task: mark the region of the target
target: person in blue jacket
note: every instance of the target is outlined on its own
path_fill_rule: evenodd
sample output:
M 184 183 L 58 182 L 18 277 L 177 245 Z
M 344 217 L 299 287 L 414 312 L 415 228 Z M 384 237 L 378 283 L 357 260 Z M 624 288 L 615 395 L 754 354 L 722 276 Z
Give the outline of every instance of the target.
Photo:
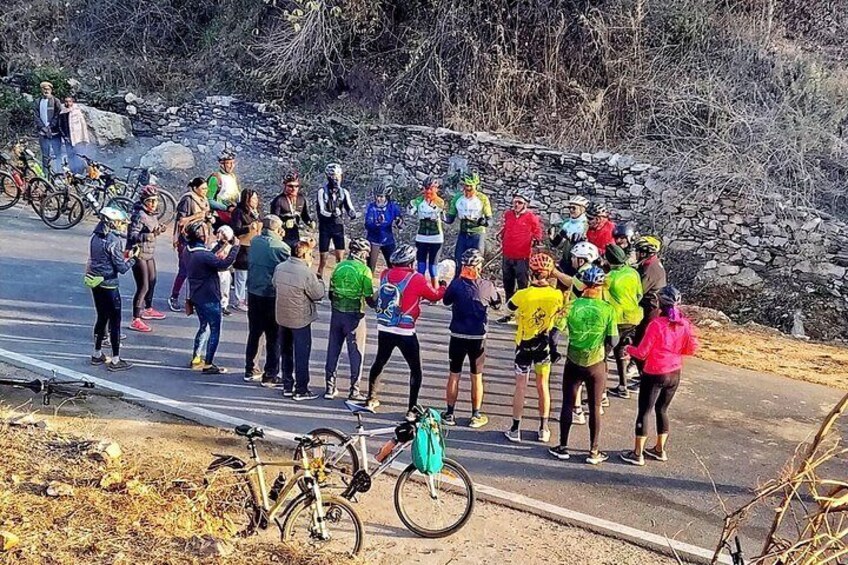
M 368 260 L 368 265 L 373 273 L 377 264 L 379 253 L 383 255 L 386 265 L 390 266 L 389 259 L 396 246 L 394 228 L 401 229 L 403 220 L 403 211 L 395 201 L 391 200 L 392 188 L 382 185 L 375 188 L 373 193 L 374 199 L 366 208 L 365 219 L 366 237 L 371 246 L 370 254 Z

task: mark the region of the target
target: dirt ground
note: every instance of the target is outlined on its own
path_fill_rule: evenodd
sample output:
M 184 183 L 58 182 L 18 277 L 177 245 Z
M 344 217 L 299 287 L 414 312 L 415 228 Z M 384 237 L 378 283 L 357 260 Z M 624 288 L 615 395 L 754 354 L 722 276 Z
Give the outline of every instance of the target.
M 191 485 L 200 483 L 211 452 L 232 452 L 246 457 L 242 441 L 231 433 L 206 427 L 114 399 L 94 397 L 74 405 L 64 405 L 55 416 L 52 408 L 42 408 L 29 392 L 0 390 L 0 423 L 12 413 L 26 413 L 38 408 L 37 419 L 46 419 L 49 429 L 22 429 L 0 424 L 0 448 L 14 456 L 0 459 L 0 530 L 17 534 L 21 545 L 0 555 L 0 563 L 77 563 L 130 564 L 146 554 L 156 563 L 261 562 L 299 563 L 293 555 L 274 553 L 277 542 L 232 540 L 230 556 L 223 559 L 199 556 L 195 536 L 212 535 L 223 538 L 221 525 L 209 509 L 200 508 L 190 489 L 173 498 L 173 484 Z M 442 540 L 424 540 L 408 532 L 397 517 L 392 504 L 393 478 L 382 476 L 356 506 L 366 525 L 366 563 L 382 564 L 454 565 L 504 562 L 621 565 L 670 564 L 675 561 L 630 544 L 565 526 L 525 513 L 478 501 L 473 518 L 459 533 Z M 122 447 L 122 483 L 116 488 L 100 488 L 96 480 L 107 472 L 78 457 L 79 438 L 110 439 Z M 48 498 L 43 490 L 53 479 L 74 485 L 75 496 L 67 498 Z M 281 451 L 267 446 L 264 453 L 282 455 Z M 0 364 L 0 375 L 9 374 L 9 368 Z M 27 373 L 14 369 L 16 377 Z

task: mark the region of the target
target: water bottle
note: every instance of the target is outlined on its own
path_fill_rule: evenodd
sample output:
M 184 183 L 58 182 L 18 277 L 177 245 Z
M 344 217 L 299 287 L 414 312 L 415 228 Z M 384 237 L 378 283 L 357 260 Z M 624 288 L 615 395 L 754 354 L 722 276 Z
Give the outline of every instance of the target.
M 395 447 L 399 443 L 395 438 L 391 438 L 385 443 L 377 454 L 375 458 L 378 462 L 382 463 L 391 453 Z
M 276 501 L 279 495 L 283 490 L 285 486 L 286 482 L 286 478 L 282 472 L 281 472 L 275 480 L 269 492 L 269 496 L 270 500 Z

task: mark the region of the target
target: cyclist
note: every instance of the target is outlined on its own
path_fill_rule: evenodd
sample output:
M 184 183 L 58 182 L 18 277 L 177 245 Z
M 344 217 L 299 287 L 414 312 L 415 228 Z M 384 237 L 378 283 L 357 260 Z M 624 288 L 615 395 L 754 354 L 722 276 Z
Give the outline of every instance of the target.
M 342 186 L 343 173 L 341 165 L 334 163 L 329 163 L 325 170 L 327 181 L 318 191 L 317 198 L 319 243 L 319 255 L 318 278 L 323 279 L 324 273 L 331 242 L 333 244 L 336 262 L 342 262 L 345 246 L 345 233 L 342 215 L 346 213 L 350 219 L 355 219 L 358 215 L 352 203 L 350 192 Z
M 504 213 L 504 224 L 497 237 L 502 243 L 503 258 L 502 263 L 502 274 L 506 300 L 509 301 L 515 292 L 516 286 L 520 289 L 526 288 L 529 281 L 529 259 L 535 246 L 542 240 L 543 234 L 541 222 L 538 216 L 529 209 L 530 197 L 527 192 L 519 191 L 513 197 L 512 208 Z M 513 314 L 509 313 L 498 321 L 503 324 L 513 321 Z
M 329 295 L 331 306 L 331 313 L 325 370 L 326 386 L 325 399 L 333 399 L 336 395 L 336 376 L 339 358 L 343 343 L 347 344 L 351 376 L 348 399 L 360 403 L 366 399 L 361 395 L 359 386 L 365 350 L 366 332 L 366 324 L 364 318 L 364 305 L 375 306 L 372 272 L 366 263 L 372 245 L 366 238 L 355 238 L 349 242 L 348 257 L 336 266 L 331 276 Z
M 234 264 L 234 288 L 236 299 L 236 309 L 244 312 L 248 312 L 247 293 L 246 287 L 249 265 L 248 253 L 253 239 L 261 233 L 262 227 L 262 222 L 260 214 L 260 199 L 257 191 L 250 189 L 243 189 L 239 202 L 231 217 L 231 226 L 235 235 L 240 241 L 239 253 Z
M 169 301 L 169 306 L 172 311 L 177 312 L 182 311 L 183 307 L 179 302 L 179 296 L 186 278 L 187 256 L 185 252 L 187 241 L 185 230 L 187 226 L 197 221 L 203 221 L 207 223 L 206 228 L 207 234 L 210 233 L 211 221 L 211 210 L 206 196 L 208 191 L 206 181 L 200 177 L 196 177 L 188 183 L 188 189 L 178 202 L 174 227 L 172 243 L 178 257 L 178 272 L 173 284 Z
M 314 229 L 314 222 L 309 212 L 307 200 L 300 192 L 300 179 L 298 171 L 290 170 L 283 179 L 283 192 L 273 199 L 270 206 L 270 213 L 280 218 L 283 224 L 284 234 L 284 241 L 291 249 L 300 239 L 300 225 L 308 226 Z
M 121 234 L 126 230 L 129 219 L 125 212 L 116 208 L 104 207 L 100 214 L 101 218 L 94 230 L 89 244 L 89 258 L 86 269 L 85 282 L 91 289 L 97 315 L 94 327 L 94 350 L 90 361 L 92 365 L 106 364 L 108 371 L 120 371 L 129 369 L 132 365 L 120 357 L 121 298 L 119 288 L 119 275 L 128 272 L 135 263 L 141 249 L 134 247 L 125 254 Z M 101 350 L 108 322 L 112 357 L 108 360 Z
M 607 209 L 603 204 L 596 202 L 592 202 L 587 209 L 588 228 L 586 234 L 586 239 L 597 247 L 600 253 L 604 252 L 606 246 L 615 242 L 613 235 L 615 224 L 609 220 L 609 213 Z
M 199 327 L 195 337 L 190 367 L 195 370 L 201 370 L 205 374 L 215 375 L 225 373 L 226 369 L 214 365 L 214 357 L 219 343 L 222 320 L 221 291 L 219 272 L 228 270 L 235 261 L 239 247 L 237 239 L 233 238 L 223 243 L 219 252 L 223 254 L 223 259 L 206 247 L 207 225 L 202 221 L 195 221 L 186 228 L 187 245 L 187 277 L 189 284 L 189 295 L 192 306 L 198 317 Z M 205 356 L 201 359 L 201 353 L 205 345 Z
M 627 350 L 630 355 L 644 361 L 644 373 L 640 382 L 638 415 L 636 421 L 634 450 L 621 454 L 621 460 L 640 466 L 645 464 L 644 455 L 660 461 L 667 461 L 668 457 L 665 448 L 669 432 L 668 408 L 679 385 L 683 356 L 692 355 L 697 351 L 698 341 L 692 326 L 679 310 L 682 295 L 674 286 L 666 286 L 658 292 L 660 314 L 650 322 L 638 347 L 628 346 Z M 646 449 L 647 437 L 646 418 L 652 409 L 656 411 L 657 442 L 655 447 Z
M 152 185 L 141 188 L 138 200 L 135 204 L 127 233 L 127 246 L 132 247 L 138 245 L 141 250 L 132 270 L 135 281 L 135 295 L 133 299 L 133 318 L 129 328 L 138 332 L 149 332 L 153 329 L 143 320 L 164 320 L 166 315 L 153 308 L 153 293 L 156 288 L 156 238 L 168 229 L 166 225 L 160 224 L 156 212 L 159 202 L 159 189 Z
M 516 313 L 515 388 L 513 403 L 513 424 L 505 433 L 506 438 L 513 442 L 521 442 L 521 433 L 520 426 L 523 413 L 526 387 L 529 381 L 531 369 L 535 369 L 536 383 L 540 421 L 538 440 L 546 444 L 550 438 L 550 431 L 547 426 L 550 409 L 550 398 L 549 381 L 551 365 L 549 342 L 549 333 L 552 328 L 557 314 L 563 306 L 563 293 L 549 285 L 548 281 L 554 270 L 554 259 L 546 253 L 534 253 L 530 259 L 531 283 L 527 288 L 517 291 L 507 304 L 508 308 Z
M 370 242 L 370 253 L 368 257 L 368 267 L 372 272 L 376 269 L 379 253 L 382 253 L 387 266 L 392 253 L 396 247 L 394 228 L 401 229 L 403 224 L 403 212 L 399 205 L 391 199 L 392 187 L 380 185 L 373 190 L 374 200 L 366 207 L 365 218 L 366 239 Z
M 607 278 L 607 291 L 604 298 L 614 307 L 619 336 L 619 342 L 613 350 L 618 375 L 619 385 L 608 392 L 615 396 L 626 399 L 630 398 L 630 392 L 626 385 L 626 366 L 628 359 L 624 348 L 631 343 L 637 326 L 642 321 L 643 313 L 640 303 L 643 294 L 641 280 L 637 271 L 627 264 L 627 253 L 619 245 L 612 244 L 607 247 L 605 257 L 610 268 Z
M 637 327 L 634 336 L 633 342 L 637 344 L 641 342 L 649 322 L 659 314 L 659 291 L 668 284 L 666 272 L 658 256 L 661 246 L 661 242 L 657 237 L 649 235 L 638 238 L 634 245 L 638 264 L 637 269 L 641 277 L 643 296 L 640 304 L 643 311 L 643 318 Z M 641 372 L 641 363 L 637 360 L 635 365 L 639 373 Z M 631 375 L 637 372 L 632 370 Z
M 415 325 L 420 313 L 420 300 L 436 302 L 442 299 L 446 290 L 446 284 L 441 280 L 437 288 L 432 287 L 423 275 L 414 270 L 413 265 L 416 259 L 416 250 L 411 245 L 399 245 L 389 260 L 393 266 L 382 273 L 376 299 L 375 309 L 377 313 L 378 333 L 376 356 L 369 373 L 369 389 L 367 401 L 368 408 L 375 409 L 380 405 L 379 394 L 381 387 L 381 375 L 394 350 L 399 349 L 409 367 L 410 373 L 410 386 L 407 419 L 415 420 L 415 415 L 412 411 L 417 404 L 423 377 L 419 345 Z
M 429 177 L 424 183 L 421 194 L 410 202 L 407 213 L 418 220 L 418 228 L 415 241 L 416 249 L 417 271 L 423 275 L 429 274 L 430 282 L 433 287 L 437 286 L 437 262 L 439 251 L 444 241 L 442 222 L 445 210 L 445 203 L 438 193 L 442 182 L 436 177 Z
M 593 266 L 578 275 L 584 286 L 581 296 L 571 305 L 567 320 L 569 342 L 563 376 L 563 402 L 560 418 L 560 443 L 548 450 L 557 459 L 569 459 L 568 440 L 573 418 L 572 409 L 579 396 L 582 385 L 586 385 L 589 401 L 590 453 L 586 463 L 597 465 L 607 460 L 608 456 L 599 450 L 603 393 L 606 389 L 605 343 L 614 348 L 618 342 L 618 335 L 615 312 L 612 306 L 600 298 L 606 277 L 601 267 Z
M 457 268 L 455 276 L 459 276 L 462 255 L 467 249 L 474 248 L 478 249 L 481 253 L 485 253 L 485 241 L 486 227 L 490 224 L 493 213 L 488 197 L 479 190 L 481 181 L 480 176 L 477 172 L 467 172 L 462 174 L 459 182 L 461 190 L 455 194 L 449 206 L 446 217 L 445 222 L 451 225 L 457 218 L 461 221 L 455 249 L 454 258 Z
M 476 249 L 468 249 L 463 255 L 460 277 L 454 279 L 448 286 L 443 299 L 444 304 L 453 310 L 449 328 L 451 334 L 448 351 L 450 368 L 446 391 L 446 410 L 441 417 L 444 425 L 453 426 L 457 424 L 454 412 L 459 390 L 459 382 L 466 356 L 470 363 L 472 412 L 469 428 L 479 428 L 488 424 L 488 417 L 481 413 L 483 397 L 483 372 L 485 360 L 485 347 L 487 327 L 487 307 L 498 309 L 501 305 L 501 298 L 492 282 L 481 278 L 481 270 L 483 263 L 483 255 Z
M 553 247 L 557 247 L 564 241 L 574 243 L 576 236 L 585 236 L 586 232 L 588 228 L 588 224 L 585 213 L 589 202 L 585 197 L 577 195 L 571 198 L 567 205 L 569 216 L 558 228 L 551 226 L 549 234 Z M 568 256 L 568 248 L 563 255 Z
M 633 266 L 637 263 L 634 245 L 636 238 L 636 227 L 630 222 L 625 224 L 616 224 L 613 234 L 615 243 L 625 251 L 627 259 L 627 265 Z
M 225 149 L 218 158 L 220 169 L 209 176 L 207 180 L 207 197 L 211 208 L 217 215 L 216 228 L 220 226 L 231 222 L 231 216 L 239 201 L 241 192 L 235 171 L 235 155 L 231 152 Z

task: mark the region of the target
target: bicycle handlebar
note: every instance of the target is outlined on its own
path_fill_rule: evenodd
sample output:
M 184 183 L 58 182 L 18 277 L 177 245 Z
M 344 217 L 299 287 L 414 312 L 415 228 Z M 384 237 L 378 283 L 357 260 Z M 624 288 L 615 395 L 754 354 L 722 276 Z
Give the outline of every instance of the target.
M 85 393 L 85 389 L 91 389 L 95 388 L 94 383 L 86 380 L 75 380 L 61 381 L 54 378 L 48 379 L 34 379 L 29 381 L 17 379 L 0 379 L 0 386 L 10 386 L 18 388 L 25 388 L 37 394 L 43 393 L 42 402 L 44 406 L 50 405 L 50 400 L 53 395 L 72 397 Z

